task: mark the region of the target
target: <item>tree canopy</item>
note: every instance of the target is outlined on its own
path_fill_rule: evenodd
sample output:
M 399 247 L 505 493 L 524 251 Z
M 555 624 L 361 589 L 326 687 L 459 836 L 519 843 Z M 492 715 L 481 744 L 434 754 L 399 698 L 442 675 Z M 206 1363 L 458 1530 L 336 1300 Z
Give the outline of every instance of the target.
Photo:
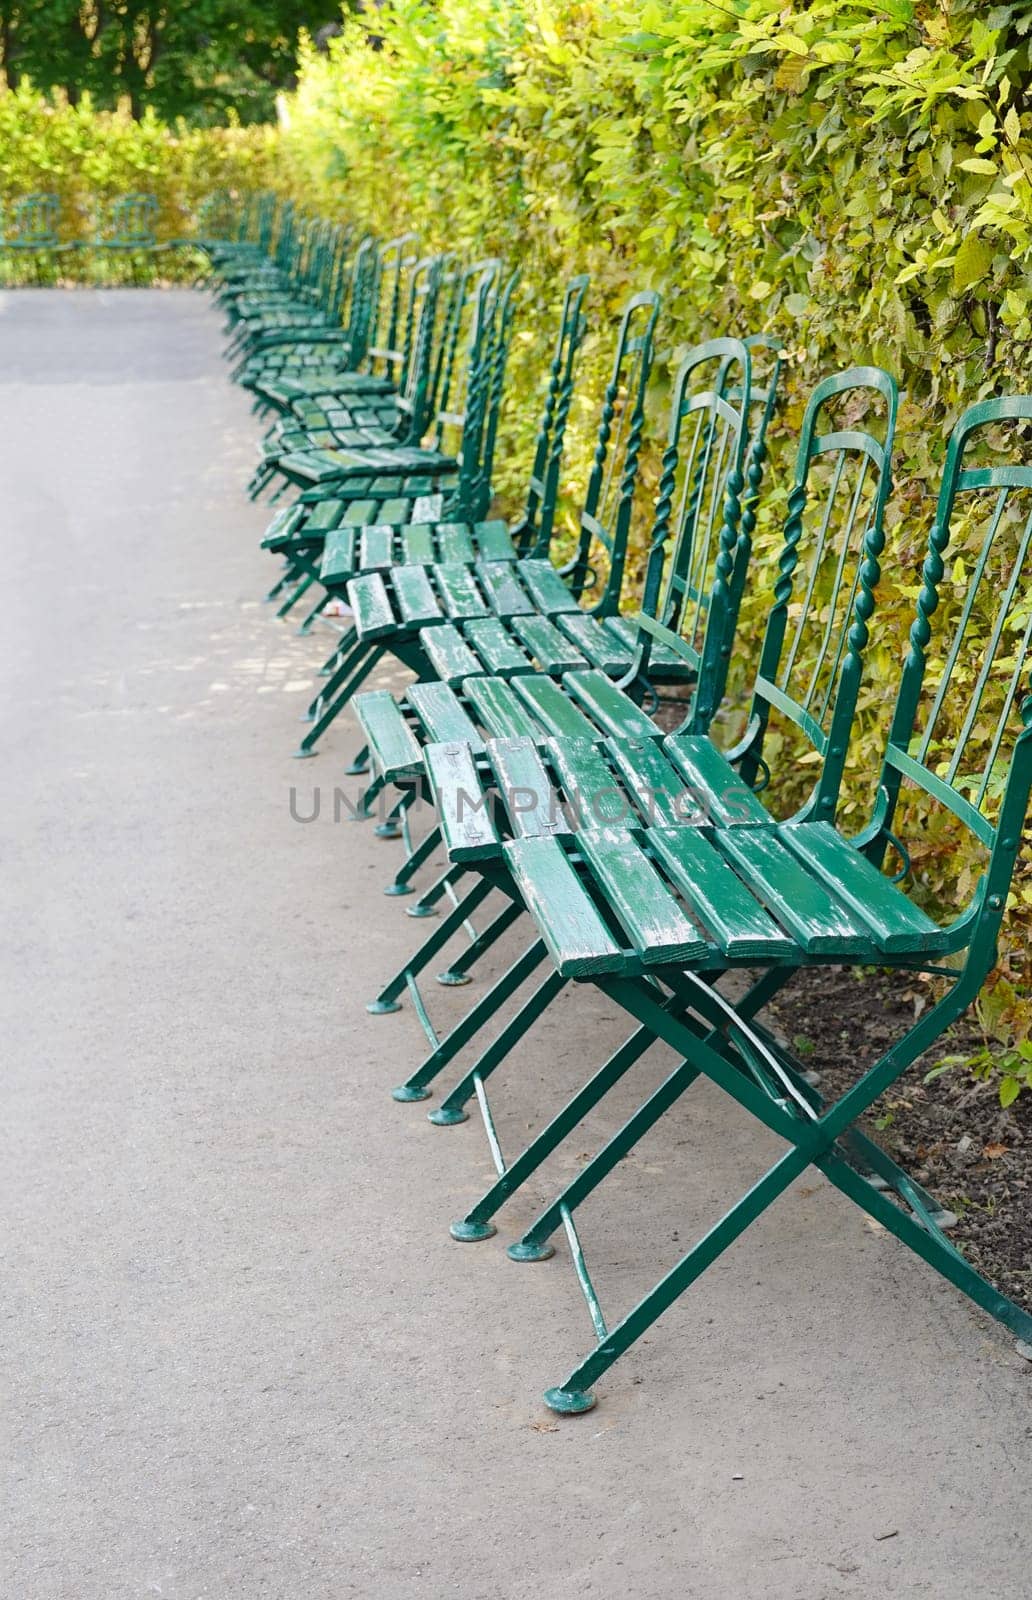
M 148 107 L 167 120 L 181 116 L 200 124 L 222 123 L 231 110 L 246 123 L 272 120 L 276 91 L 293 86 L 298 33 L 303 27 L 313 34 L 333 24 L 340 14 L 337 0 L 190 0 L 190 4 L 162 4 L 157 0 L 6 0 L 0 7 L 0 66 L 10 89 L 29 78 L 41 90 L 62 89 L 74 105 L 87 92 L 98 107 L 111 109 L 126 100 L 137 117 Z

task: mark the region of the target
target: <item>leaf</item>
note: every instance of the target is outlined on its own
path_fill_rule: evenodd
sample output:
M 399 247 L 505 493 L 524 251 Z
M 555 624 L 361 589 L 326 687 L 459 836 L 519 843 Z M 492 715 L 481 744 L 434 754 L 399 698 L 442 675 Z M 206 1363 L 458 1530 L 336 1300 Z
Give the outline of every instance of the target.
M 1020 117 L 1015 107 L 1011 106 L 1007 111 L 1004 121 L 1004 130 L 1010 145 L 1015 146 L 1019 143 L 1021 136 L 1021 124 Z
M 994 248 L 976 232 L 970 232 L 966 236 L 956 254 L 953 264 L 953 285 L 955 293 L 960 293 L 971 286 L 982 281 L 990 271 L 994 254 Z
M 999 1091 L 999 1102 L 1002 1108 L 1007 1108 L 1017 1099 L 1021 1089 L 1021 1082 L 1015 1077 L 1007 1076 L 1002 1079 Z
M 983 1155 L 990 1160 L 995 1160 L 1000 1158 L 1008 1152 L 1008 1146 L 1002 1143 L 995 1142 L 987 1144 L 983 1148 Z
M 970 157 L 958 163 L 960 169 L 965 171 L 988 176 L 995 176 L 998 170 L 997 164 L 982 157 Z

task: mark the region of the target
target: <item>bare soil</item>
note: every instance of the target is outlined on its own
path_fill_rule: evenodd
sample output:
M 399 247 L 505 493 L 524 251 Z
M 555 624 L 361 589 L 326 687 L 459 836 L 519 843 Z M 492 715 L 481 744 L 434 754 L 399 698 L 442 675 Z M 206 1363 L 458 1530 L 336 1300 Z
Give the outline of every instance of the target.
M 998 1082 L 978 1081 L 963 1067 L 954 1067 L 926 1083 L 926 1075 L 946 1055 L 971 1055 L 983 1042 L 976 1024 L 964 1017 L 938 1049 L 921 1058 L 872 1108 L 865 1129 L 918 1181 L 959 1218 L 950 1238 L 982 1273 L 1011 1298 L 1032 1311 L 1032 1096 L 1023 1093 L 1007 1110 L 999 1106 Z M 901 1035 L 932 998 L 929 989 L 911 974 L 838 968 L 803 972 L 769 1008 L 770 1017 L 807 1067 L 820 1075 L 819 1088 L 826 1098 L 835 1099 L 854 1082 L 859 1072 Z

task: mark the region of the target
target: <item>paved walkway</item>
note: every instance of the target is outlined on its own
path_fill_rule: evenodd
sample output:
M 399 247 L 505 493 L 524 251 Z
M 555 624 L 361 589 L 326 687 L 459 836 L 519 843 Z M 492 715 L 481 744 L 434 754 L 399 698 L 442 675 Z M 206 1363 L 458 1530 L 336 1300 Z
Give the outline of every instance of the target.
M 589 1345 L 590 1325 L 565 1258 L 518 1268 L 502 1252 L 546 1188 L 525 1198 L 490 1245 L 454 1246 L 445 1229 L 489 1176 L 478 1126 L 439 1130 L 386 1096 L 420 1048 L 413 1013 L 370 1019 L 362 1006 L 420 931 L 379 893 L 395 849 L 357 825 L 291 820 L 340 777 L 353 732 L 340 726 L 317 763 L 287 759 L 320 641 L 300 640 L 256 602 L 270 571 L 256 544 L 266 514 L 242 498 L 257 430 L 220 364 L 216 316 L 190 292 L 0 294 L 0 477 L 4 503 L 3 720 L 3 1264 L 0 1423 L 8 1466 L 0 1499 L 0 1592 L 6 1600 L 386 1600 L 457 1595 L 462 1600 L 868 1600 L 872 1596 L 1028 1600 L 1031 1373 L 1004 1335 L 810 1175 L 603 1381 L 595 1413 L 560 1423 L 537 1399 Z M 770 1156 L 764 1137 L 703 1091 L 663 1123 L 586 1214 L 585 1237 L 606 1305 L 618 1313 Z M 604 1004 L 577 991 L 499 1089 L 510 1144 L 621 1030 Z M 566 1171 L 670 1063 L 657 1055 L 558 1165 Z

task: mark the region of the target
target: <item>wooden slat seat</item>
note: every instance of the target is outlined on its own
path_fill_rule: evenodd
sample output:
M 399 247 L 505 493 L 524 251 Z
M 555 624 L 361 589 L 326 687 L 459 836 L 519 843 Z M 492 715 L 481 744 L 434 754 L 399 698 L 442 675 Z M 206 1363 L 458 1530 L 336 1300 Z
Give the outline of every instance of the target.
M 614 827 L 584 830 L 563 845 L 536 834 L 532 841 L 518 837 L 504 846 L 504 855 L 520 892 L 563 977 L 603 971 L 637 972 L 659 965 L 711 968 L 726 964 L 768 963 L 802 965 L 813 959 L 825 964 L 906 955 L 933 958 L 949 947 L 949 937 L 827 823 L 769 824 L 766 828 L 693 829 L 668 826 L 641 830 Z M 672 949 L 678 927 L 683 941 L 679 954 Z
M 293 482 L 309 484 L 337 483 L 378 472 L 405 473 L 419 473 L 431 477 L 454 475 L 457 469 L 455 459 L 436 452 L 407 448 L 393 450 L 381 449 L 350 451 L 308 449 L 288 452 L 278 458 L 279 470 Z

